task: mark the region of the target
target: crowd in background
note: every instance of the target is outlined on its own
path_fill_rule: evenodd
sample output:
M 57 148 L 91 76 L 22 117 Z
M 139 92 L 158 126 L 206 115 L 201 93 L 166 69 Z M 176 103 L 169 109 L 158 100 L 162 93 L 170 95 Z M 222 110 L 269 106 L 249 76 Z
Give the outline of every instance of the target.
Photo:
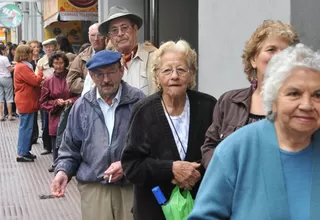
M 40 109 L 39 101 L 41 93 L 40 89 L 46 80 L 52 76 L 50 74 L 39 78 L 38 70 L 39 62 L 49 55 L 58 51 L 63 53 L 67 58 L 67 65 L 63 71 L 66 73 L 76 55 L 73 51 L 72 45 L 68 41 L 67 37 L 60 35 L 54 39 L 53 44 L 46 45 L 46 43 L 35 40 L 31 40 L 27 42 L 23 40 L 19 41 L 19 45 L 8 42 L 6 44 L 0 43 L 1 60 L 0 65 L 1 70 L 0 77 L 0 121 L 12 121 L 20 117 L 20 128 L 19 133 L 20 140 L 17 147 L 25 150 L 18 150 L 17 162 L 33 161 L 37 156 L 31 153 L 32 145 L 37 143 L 40 136 L 44 146 L 44 151 L 42 155 L 48 154 L 55 150 L 52 146 L 51 139 L 49 133 L 49 119 L 48 114 L 49 110 L 45 108 Z M 21 68 L 21 64 L 26 65 L 30 64 L 30 68 L 23 68 L 23 74 L 19 75 Z M 41 133 L 38 126 L 38 114 L 40 114 L 41 120 Z M 28 109 L 31 105 L 32 101 L 32 93 L 36 106 Z M 83 50 L 91 44 L 86 43 L 81 49 Z M 18 55 L 23 59 L 16 57 L 16 51 L 20 51 Z M 20 109 L 15 107 L 18 101 Z M 29 115 L 26 121 L 24 115 Z M 48 65 L 49 69 L 53 68 L 53 63 L 50 68 Z M 48 169 L 52 171 L 52 167 Z M 46 62 L 49 59 L 45 58 Z M 17 70 L 17 64 L 19 64 Z M 30 136 L 30 138 L 24 138 Z

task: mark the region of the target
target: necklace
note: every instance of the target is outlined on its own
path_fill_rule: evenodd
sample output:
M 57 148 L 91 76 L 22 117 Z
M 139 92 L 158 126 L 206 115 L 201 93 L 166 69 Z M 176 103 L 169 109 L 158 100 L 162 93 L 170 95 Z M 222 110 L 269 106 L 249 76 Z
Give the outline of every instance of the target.
M 172 126 L 174 129 L 175 133 L 178 138 L 179 142 L 181 145 L 183 151 L 186 156 L 186 149 L 183 145 L 179 135 L 178 134 L 178 133 L 171 118 L 171 117 L 168 112 L 167 108 L 163 99 L 162 98 L 161 96 L 161 100 L 164 107 L 165 111 L 166 112 L 168 116 Z

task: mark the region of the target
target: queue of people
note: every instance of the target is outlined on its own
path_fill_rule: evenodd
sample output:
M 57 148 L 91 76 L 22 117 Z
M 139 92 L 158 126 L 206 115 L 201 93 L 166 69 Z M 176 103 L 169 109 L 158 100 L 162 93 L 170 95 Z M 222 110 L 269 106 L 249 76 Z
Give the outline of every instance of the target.
M 51 187 L 53 195 L 60 197 L 66 192 L 66 187 L 72 176 L 76 176 L 81 197 L 82 219 L 165 219 L 164 213 L 152 193 L 152 187 L 159 186 L 167 199 L 176 185 L 190 192 L 196 204 L 187 219 L 312 219 L 318 216 L 317 181 L 317 151 L 319 120 L 320 63 L 319 54 L 299 43 L 299 36 L 291 25 L 269 19 L 259 26 L 245 45 L 243 56 L 244 71 L 252 86 L 248 88 L 226 92 L 217 100 L 210 95 L 194 91 L 197 68 L 197 55 L 184 40 L 165 42 L 157 49 L 151 47 L 148 51 L 150 62 L 142 65 L 148 59 L 138 51 L 143 47 L 136 40 L 136 35 L 142 23 L 142 19 L 119 6 L 110 8 L 110 16 L 98 26 L 99 33 L 112 43 L 114 52 L 101 50 L 82 63 L 88 69 L 87 73 L 77 75 L 78 93 L 82 92 L 82 96 L 72 108 L 55 165 L 55 175 Z M 147 97 L 132 92 L 128 95 L 126 89 L 128 85 L 140 89 Z M 91 81 L 86 92 L 82 91 L 88 82 L 88 75 Z M 143 70 L 138 70 L 134 62 L 140 62 Z M 122 52 L 122 65 L 119 64 L 120 56 Z M 135 102 L 123 101 L 126 97 Z
M 39 42 L 31 41 L 16 48 L 14 74 L 15 101 L 20 117 L 17 162 L 33 162 L 37 156 L 31 153 L 34 136 L 38 136 L 36 116 L 41 108 L 44 150 L 43 155 L 53 153 L 53 164 L 48 170 L 55 173 L 51 185 L 52 195 L 62 197 L 66 192 L 68 182 L 75 176 L 80 194 L 82 219 L 132 220 L 165 219 L 163 211 L 152 193 L 152 187 L 159 186 L 166 198 L 170 198 L 171 192 L 177 185 L 183 190 L 188 190 L 195 201 L 194 207 L 189 216 L 188 220 L 209 219 L 315 219 L 319 218 L 318 173 L 320 169 L 318 165 L 320 134 L 320 54 L 300 43 L 299 36 L 292 26 L 275 20 L 266 20 L 259 26 L 245 44 L 242 56 L 243 65 L 250 87 L 225 92 L 218 100 L 212 95 L 195 91 L 197 68 L 197 54 L 185 40 L 163 42 L 158 49 L 148 42 L 138 42 L 138 32 L 143 23 L 143 18 L 119 6 L 112 6 L 104 22 L 91 25 L 88 34 L 90 43 L 79 55 L 74 55 L 64 36 L 42 42 L 46 55 L 39 58 Z M 6 78 L 14 68 L 0 55 L 5 73 L 0 73 L 0 98 L 7 101 L 9 118 L 12 114 L 13 95 L 2 85 L 11 84 Z M 57 142 L 58 129 L 64 131 Z M 65 123 L 59 123 L 63 112 Z M 0 121 L 5 115 L 0 110 Z

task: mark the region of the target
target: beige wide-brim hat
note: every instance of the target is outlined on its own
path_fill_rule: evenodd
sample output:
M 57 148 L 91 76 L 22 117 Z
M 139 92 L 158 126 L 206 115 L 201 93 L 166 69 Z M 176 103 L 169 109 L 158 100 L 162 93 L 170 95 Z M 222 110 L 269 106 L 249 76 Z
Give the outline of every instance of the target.
M 132 21 L 132 22 L 138 26 L 138 30 L 142 26 L 143 22 L 142 18 L 139 16 L 130 12 L 125 8 L 120 6 L 114 6 L 109 9 L 109 11 L 108 16 L 106 20 L 101 23 L 98 28 L 100 34 L 107 36 L 109 27 L 108 27 L 110 22 L 115 19 L 122 17 L 125 17 Z

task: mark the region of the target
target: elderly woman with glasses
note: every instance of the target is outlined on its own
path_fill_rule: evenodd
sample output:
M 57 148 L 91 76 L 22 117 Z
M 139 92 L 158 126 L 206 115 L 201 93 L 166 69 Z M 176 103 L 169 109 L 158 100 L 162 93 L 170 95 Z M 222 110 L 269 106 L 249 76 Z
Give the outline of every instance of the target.
M 298 44 L 283 51 L 272 58 L 266 70 L 262 87 L 262 93 L 264 108 L 268 118 L 252 124 L 240 129 L 231 135 L 218 146 L 210 163 L 203 180 L 192 212 L 188 219 L 192 220 L 227 219 L 262 219 L 266 220 L 289 219 L 319 219 L 320 213 L 320 201 L 319 179 L 320 165 L 320 53 L 315 52 L 302 44 Z
M 48 112 L 49 118 L 49 134 L 53 151 L 53 163 L 58 155 L 58 149 L 56 146 L 56 140 L 58 124 L 60 119 L 60 116 L 64 109 L 65 108 L 72 105 L 76 101 L 78 97 L 76 94 L 72 94 L 69 90 L 67 86 L 66 77 L 68 72 L 67 68 L 69 64 L 69 60 L 65 53 L 60 51 L 58 52 L 54 52 L 49 58 L 49 67 L 54 68 L 54 75 L 45 80 L 41 88 L 41 92 L 40 103 L 41 109 Z M 53 166 L 48 169 L 49 172 L 53 172 L 54 170 Z
M 158 185 L 168 200 L 171 193 L 176 184 L 182 188 L 191 190 L 191 194 L 195 197 L 201 180 L 204 168 L 200 166 L 201 156 L 200 147 L 204 140 L 204 135 L 212 120 L 212 112 L 217 99 L 209 95 L 192 90 L 195 85 L 195 79 L 197 67 L 196 54 L 190 47 L 186 41 L 181 40 L 177 42 L 170 41 L 163 44 L 155 53 L 155 57 L 152 69 L 156 84 L 160 91 L 137 103 L 133 111 L 130 122 L 126 144 L 121 160 L 125 174 L 129 181 L 134 184 L 134 198 L 133 213 L 135 219 L 144 220 L 150 219 L 157 220 L 161 220 L 165 219 L 161 209 L 153 195 L 151 189 Z

